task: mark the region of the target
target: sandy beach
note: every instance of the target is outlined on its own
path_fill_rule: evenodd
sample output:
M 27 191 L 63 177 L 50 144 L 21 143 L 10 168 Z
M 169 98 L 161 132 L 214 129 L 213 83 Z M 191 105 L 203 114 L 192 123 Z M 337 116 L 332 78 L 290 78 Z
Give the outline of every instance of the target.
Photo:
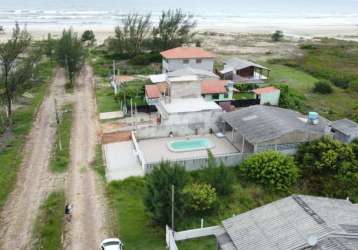
M 333 24 L 325 25 L 308 25 L 304 24 L 300 25 L 269 25 L 267 24 L 257 25 L 238 24 L 234 26 L 222 26 L 216 25 L 211 27 L 207 26 L 201 26 L 197 28 L 198 33 L 213 32 L 225 34 L 270 34 L 277 30 L 282 30 L 286 36 L 293 38 L 299 38 L 310 39 L 316 37 L 331 37 L 349 40 L 353 40 L 358 41 L 358 25 L 344 25 L 340 24 L 332 25 Z M 107 38 L 114 35 L 114 26 L 94 25 L 74 25 L 70 26 L 50 25 L 27 25 L 27 29 L 32 35 L 33 39 L 37 40 L 46 39 L 49 32 L 54 37 L 59 37 L 63 29 L 67 29 L 71 27 L 80 34 L 86 30 L 92 30 L 95 32 L 97 43 L 100 44 Z M 0 41 L 7 40 L 11 34 L 13 26 L 9 25 L 4 26 L 5 33 L 0 34 Z

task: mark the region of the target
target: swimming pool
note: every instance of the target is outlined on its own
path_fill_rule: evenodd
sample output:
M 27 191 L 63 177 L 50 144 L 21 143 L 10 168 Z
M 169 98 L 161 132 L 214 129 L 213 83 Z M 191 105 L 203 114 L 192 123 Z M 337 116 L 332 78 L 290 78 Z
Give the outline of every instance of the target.
M 195 139 L 190 139 L 173 141 L 168 143 L 168 147 L 170 151 L 177 152 L 193 151 L 198 150 L 204 150 L 209 149 L 214 147 L 214 145 L 209 139 L 203 138 L 193 138 Z

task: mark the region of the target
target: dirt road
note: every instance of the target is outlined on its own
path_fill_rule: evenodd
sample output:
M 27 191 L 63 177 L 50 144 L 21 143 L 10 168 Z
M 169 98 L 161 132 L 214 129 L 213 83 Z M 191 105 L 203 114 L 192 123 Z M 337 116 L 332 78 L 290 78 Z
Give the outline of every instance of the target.
M 63 70 L 57 69 L 48 94 L 41 105 L 32 129 L 28 137 L 23 153 L 23 160 L 18 175 L 17 182 L 15 188 L 9 197 L 0 216 L 0 249 L 29 249 L 31 239 L 32 227 L 41 203 L 56 186 L 64 182 L 64 176 L 58 175 L 53 175 L 49 170 L 48 166 L 51 152 L 54 141 L 56 128 L 54 99 L 56 98 L 60 106 L 63 101 L 64 95 L 65 76 Z
M 101 240 L 105 239 L 106 233 L 106 224 L 105 219 L 106 203 L 104 193 L 103 186 L 99 177 L 90 166 L 90 162 L 94 159 L 98 127 L 95 106 L 95 102 L 92 83 L 93 79 L 92 69 L 86 65 L 82 70 L 77 80 L 74 96 L 75 111 L 71 136 L 71 166 L 68 174 L 67 187 L 68 187 L 67 196 L 70 202 L 74 204 L 73 218 L 72 222 L 67 225 L 64 245 L 65 249 L 82 250 L 98 249 Z

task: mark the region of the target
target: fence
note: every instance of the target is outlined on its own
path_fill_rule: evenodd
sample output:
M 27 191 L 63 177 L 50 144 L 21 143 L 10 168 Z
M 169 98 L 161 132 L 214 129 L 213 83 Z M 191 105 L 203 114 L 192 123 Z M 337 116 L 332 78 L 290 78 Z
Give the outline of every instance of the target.
M 139 147 L 137 140 L 133 131 L 132 131 L 131 135 L 132 141 L 134 145 L 136 153 L 141 164 L 142 169 L 145 171 L 146 171 L 146 165 L 144 157 L 142 152 Z
M 197 158 L 190 158 L 174 160 L 170 160 L 170 162 L 184 166 L 187 171 L 191 171 L 198 170 L 208 165 L 208 157 L 199 157 Z M 215 155 L 215 159 L 217 164 L 223 163 L 224 165 L 229 166 L 234 166 L 240 163 L 246 158 L 248 154 L 236 153 L 232 154 L 220 155 Z M 151 162 L 149 163 L 145 163 L 144 165 L 144 169 L 146 173 L 150 172 L 153 168 L 157 166 L 160 162 Z
M 154 113 L 158 111 L 156 107 L 157 106 L 151 105 L 142 105 L 138 106 L 135 107 L 134 105 L 132 108 L 135 109 L 136 109 L 137 112 L 144 113 Z M 131 106 L 130 105 L 126 107 L 129 112 L 131 109 Z
M 167 226 L 166 227 L 166 243 L 169 250 L 178 250 L 174 237 L 174 231 L 172 231 L 172 229 Z

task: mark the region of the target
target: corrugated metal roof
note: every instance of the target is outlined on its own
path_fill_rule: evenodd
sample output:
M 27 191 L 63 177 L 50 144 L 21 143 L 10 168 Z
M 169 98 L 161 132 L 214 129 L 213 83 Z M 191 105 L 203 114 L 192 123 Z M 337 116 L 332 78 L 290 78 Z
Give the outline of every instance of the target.
M 237 58 L 232 58 L 227 60 L 223 63 L 225 64 L 223 72 L 224 70 L 225 72 L 225 68 L 232 68 L 236 70 L 238 70 L 253 66 L 255 67 L 264 69 L 269 70 L 269 69 L 264 66 L 260 65 L 250 61 Z
M 238 250 L 267 250 L 314 249 L 330 250 L 333 249 L 357 249 L 358 243 L 358 235 L 350 235 L 350 238 L 337 223 L 340 217 L 342 221 L 351 220 L 350 224 L 356 223 L 358 219 L 358 206 L 354 205 L 348 201 L 344 200 L 333 199 L 309 196 L 300 195 L 298 196 L 291 196 L 271 203 L 223 221 L 223 225 L 234 246 Z M 315 247 L 310 248 L 307 241 L 313 235 L 319 240 Z M 223 243 L 230 242 L 227 238 Z M 332 215 L 334 211 L 337 215 Z
M 345 134 L 345 135 L 349 135 L 357 133 L 358 129 L 358 124 L 355 122 L 348 119 L 342 119 L 340 120 L 334 121 L 332 124 L 332 128 L 341 132 Z
M 298 112 L 291 110 L 276 107 L 261 105 L 255 105 L 232 112 L 223 114 L 222 117 L 224 121 L 237 130 L 240 134 L 244 136 L 246 140 L 253 144 L 266 142 L 281 137 L 281 136 L 294 131 L 300 131 L 312 134 L 324 135 L 326 127 L 329 121 L 322 117 L 319 118 L 320 120 L 319 124 L 315 125 L 307 123 L 307 116 L 303 115 Z

